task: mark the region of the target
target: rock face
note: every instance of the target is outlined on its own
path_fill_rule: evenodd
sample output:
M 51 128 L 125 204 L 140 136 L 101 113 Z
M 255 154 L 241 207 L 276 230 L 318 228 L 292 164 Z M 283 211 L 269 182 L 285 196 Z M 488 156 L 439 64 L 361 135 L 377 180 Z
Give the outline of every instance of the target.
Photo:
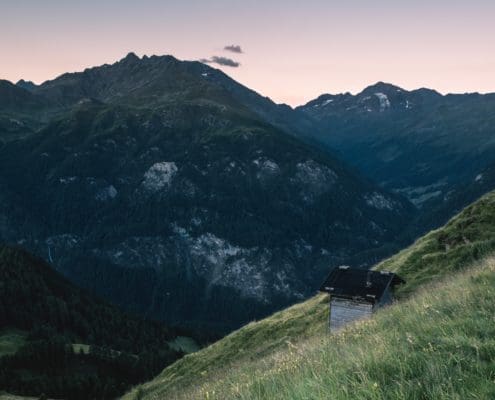
M 323 95 L 296 110 L 313 120 L 314 129 L 308 133 L 312 141 L 339 151 L 342 159 L 355 167 L 362 173 L 389 190 L 395 191 L 409 198 L 417 207 L 427 210 L 448 200 L 449 193 L 470 183 L 473 177 L 495 161 L 495 143 L 492 139 L 495 133 L 495 94 L 442 95 L 432 90 L 424 89 L 409 91 L 381 82 L 367 88 L 359 94 Z
M 144 175 L 143 187 L 147 190 L 153 192 L 157 192 L 165 188 L 170 186 L 172 180 L 178 170 L 175 162 L 160 162 L 154 164 Z
M 396 202 L 391 199 L 384 196 L 380 193 L 374 192 L 372 193 L 366 194 L 365 197 L 366 203 L 370 206 L 380 210 L 392 210 L 399 205 Z
M 345 263 L 365 266 L 390 251 L 389 245 L 412 216 L 413 208 L 405 199 L 382 190 L 348 170 L 341 162 L 300 142 L 269 122 L 255 106 L 268 102 L 204 64 L 179 62 L 171 57 L 138 58 L 130 56 L 116 64 L 65 75 L 25 93 L 43 99 L 55 115 L 37 132 L 17 140 L 7 140 L 0 149 L 0 183 L 5 186 L 3 207 L 16 203 L 16 214 L 0 207 L 0 232 L 3 240 L 20 243 L 52 262 L 69 279 L 131 310 L 178 325 L 224 332 L 312 294 L 330 266 Z
M 296 164 L 296 171 L 295 175 L 292 179 L 300 188 L 300 195 L 305 201 L 310 203 L 314 201 L 322 194 L 331 190 L 333 185 L 337 182 L 338 177 L 336 173 L 327 167 L 320 165 L 312 160 L 310 160 Z

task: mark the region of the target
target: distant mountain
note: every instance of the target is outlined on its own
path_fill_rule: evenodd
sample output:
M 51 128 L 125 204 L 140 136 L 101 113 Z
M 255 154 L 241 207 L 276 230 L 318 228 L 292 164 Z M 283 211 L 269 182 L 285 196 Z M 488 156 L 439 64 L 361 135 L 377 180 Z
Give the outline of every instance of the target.
M 43 261 L 19 249 L 0 245 L 0 389 L 19 394 L 38 396 L 43 393 L 54 398 L 78 399 L 99 398 L 116 398 L 132 385 L 151 377 L 164 367 L 182 355 L 172 347 L 180 332 L 176 330 L 167 328 L 158 323 L 146 321 L 129 315 L 75 287 Z
M 393 250 L 396 238 L 415 213 L 411 204 L 400 196 L 389 193 L 345 166 L 341 161 L 298 140 L 309 117 L 302 117 L 286 106 L 279 106 L 232 80 L 223 73 L 199 62 L 182 62 L 170 56 L 140 58 L 131 54 L 116 63 L 61 76 L 29 91 L 16 87 L 27 98 L 20 105 L 1 111 L 12 114 L 36 98 L 43 102 L 31 115 L 40 128 L 26 136 L 6 139 L 0 150 L 0 182 L 5 188 L 5 205 L 0 208 L 0 231 L 6 241 L 19 243 L 44 257 L 71 280 L 132 311 L 180 325 L 222 333 L 311 294 L 330 266 L 346 262 L 366 266 Z
M 287 129 L 292 133 L 305 134 L 306 130 L 313 128 L 311 119 L 301 114 L 296 114 L 288 105 L 280 105 L 233 80 L 221 71 L 198 62 L 180 61 L 171 56 L 145 56 L 141 59 L 133 53 L 129 53 L 126 57 L 114 64 L 90 68 L 81 73 L 66 73 L 55 79 L 39 85 L 21 80 L 15 86 L 26 90 L 18 91 L 27 97 L 25 103 L 41 95 L 50 106 L 51 112 L 63 113 L 78 103 L 97 99 L 102 102 L 154 107 L 160 104 L 170 104 L 177 100 L 197 101 L 202 99 L 208 102 L 215 102 L 235 108 L 244 107 L 255 113 L 264 120 L 278 127 Z M 34 113 L 39 110 L 30 109 Z M 10 82 L 3 81 L 13 86 Z M 25 92 L 31 92 L 30 96 Z M 26 104 L 21 104 L 23 108 Z
M 22 79 L 16 83 L 16 87 L 17 86 L 29 91 L 33 91 L 36 89 L 37 85 L 31 81 L 26 81 Z
M 405 195 L 419 207 L 440 203 L 448 197 L 450 191 L 469 181 L 495 160 L 495 94 L 482 95 L 478 94 L 448 95 L 444 96 L 432 90 L 426 89 L 407 91 L 396 86 L 380 82 L 367 88 L 359 94 L 323 95 L 296 110 L 311 117 L 317 126 L 312 132 L 312 138 L 319 143 L 339 151 L 341 158 L 384 187 Z
M 50 110 L 56 111 L 54 106 L 46 99 L 32 93 L 32 92 L 5 80 L 0 80 L 0 146 L 4 141 L 11 140 L 31 134 L 42 127 L 45 122 L 49 119 Z

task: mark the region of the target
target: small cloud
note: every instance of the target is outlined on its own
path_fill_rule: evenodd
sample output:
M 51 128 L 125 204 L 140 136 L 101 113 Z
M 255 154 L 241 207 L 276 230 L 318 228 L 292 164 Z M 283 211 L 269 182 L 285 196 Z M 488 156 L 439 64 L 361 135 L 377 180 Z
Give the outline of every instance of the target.
M 227 51 L 234 53 L 241 54 L 243 53 L 241 46 L 237 45 L 228 45 L 224 47 L 224 50 Z
M 234 67 L 239 67 L 240 65 L 240 63 L 232 59 L 225 57 L 217 56 L 213 56 L 211 59 L 212 62 L 220 65 Z
M 218 56 L 213 56 L 209 59 L 200 59 L 200 62 L 209 64 L 209 63 L 213 64 L 217 64 L 223 66 L 227 66 L 236 68 L 240 66 L 240 63 L 232 59 L 226 57 Z

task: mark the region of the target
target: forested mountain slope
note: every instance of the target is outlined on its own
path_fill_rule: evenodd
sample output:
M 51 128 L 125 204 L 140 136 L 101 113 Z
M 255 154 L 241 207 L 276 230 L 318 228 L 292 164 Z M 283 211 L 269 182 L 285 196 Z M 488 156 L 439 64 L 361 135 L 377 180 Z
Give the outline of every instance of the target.
M 0 240 L 23 245 L 49 261 L 70 280 L 131 311 L 204 332 L 223 333 L 308 296 L 329 266 L 349 262 L 366 267 L 396 248 L 395 239 L 415 214 L 412 205 L 400 196 L 382 190 L 327 153 L 313 148 L 290 135 L 282 125 L 263 116 L 260 110 L 278 106 L 203 63 L 180 61 L 170 56 L 139 58 L 131 54 L 116 63 L 65 75 L 29 90 L 17 87 L 29 101 L 41 99 L 48 112 L 38 110 L 32 114 L 41 128 L 26 136 L 5 140 L 0 150 L 0 183 L 4 200 L 0 209 Z
M 36 396 L 45 394 L 55 398 L 78 399 L 96 398 L 101 399 L 112 398 L 124 392 L 130 385 L 149 378 L 183 354 L 173 348 L 174 340 L 185 333 L 158 323 L 131 316 L 75 287 L 42 260 L 16 248 L 0 245 L 0 389 L 15 393 Z

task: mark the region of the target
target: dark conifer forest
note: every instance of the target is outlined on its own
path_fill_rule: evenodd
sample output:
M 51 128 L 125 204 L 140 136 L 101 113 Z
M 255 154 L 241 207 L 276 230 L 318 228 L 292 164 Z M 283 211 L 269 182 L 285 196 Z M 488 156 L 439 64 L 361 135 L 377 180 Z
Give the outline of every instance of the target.
M 126 314 L 105 302 L 94 298 L 84 291 L 75 287 L 42 260 L 16 248 L 0 246 L 0 334 L 16 329 L 22 338 L 16 353 L 0 356 L 0 386 L 3 390 L 24 395 L 45 395 L 51 398 L 78 399 L 101 399 L 114 398 L 122 394 L 132 385 L 149 379 L 183 354 L 166 345 L 180 334 L 186 334 L 175 329 L 167 328 L 160 323 L 147 321 Z

